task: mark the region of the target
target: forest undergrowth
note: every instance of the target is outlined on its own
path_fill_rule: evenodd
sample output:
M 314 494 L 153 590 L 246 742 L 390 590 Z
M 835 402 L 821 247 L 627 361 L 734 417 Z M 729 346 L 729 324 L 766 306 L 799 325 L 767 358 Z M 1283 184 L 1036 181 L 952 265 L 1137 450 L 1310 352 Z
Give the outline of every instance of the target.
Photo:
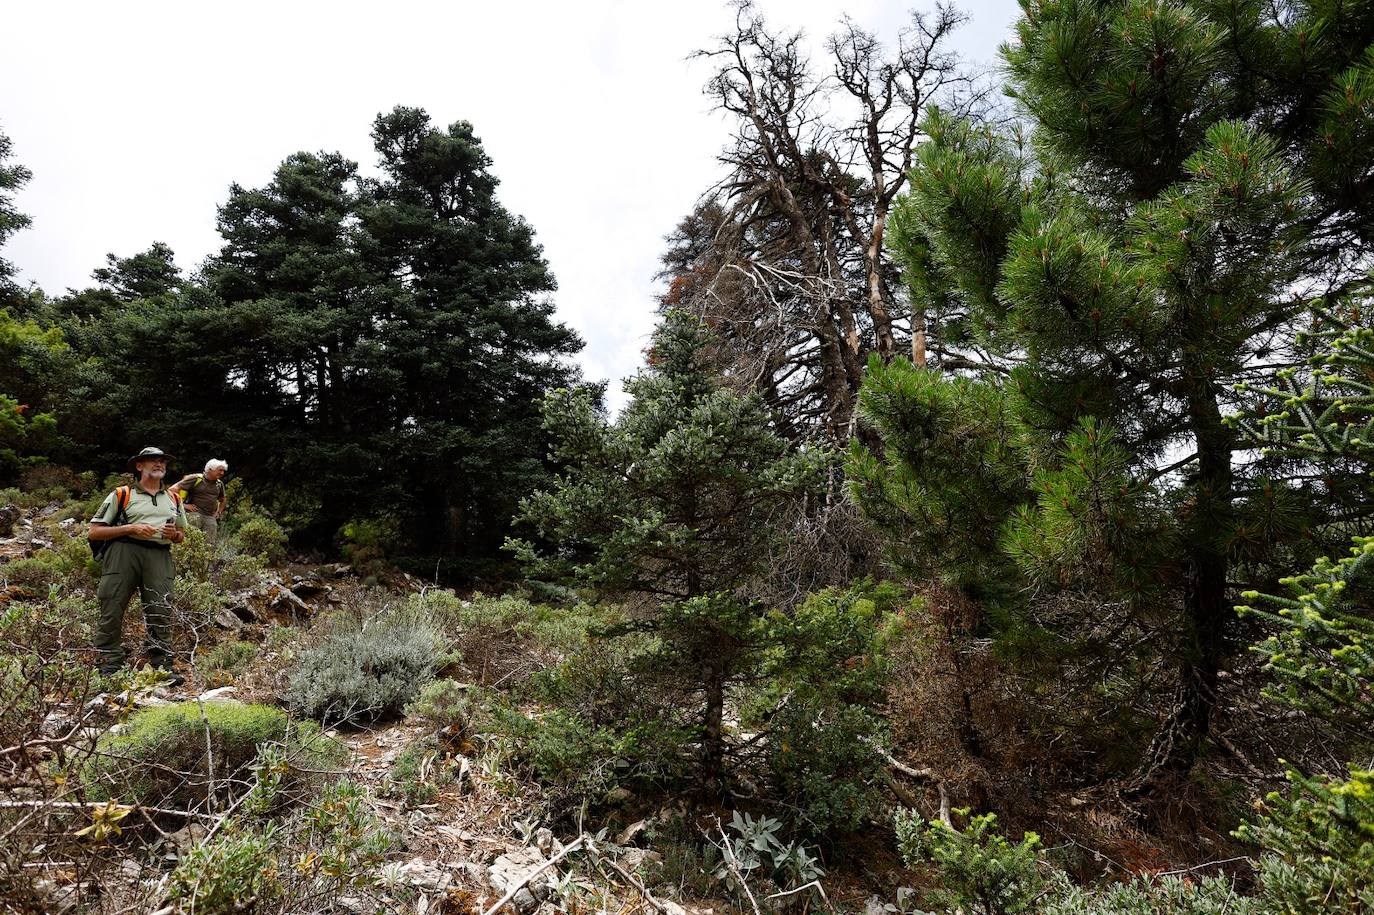
M 702 779 L 699 735 L 685 709 L 698 694 L 689 674 L 664 663 L 661 637 L 630 625 L 633 606 L 537 602 L 527 593 L 460 595 L 383 567 L 268 562 L 281 530 L 237 492 L 238 523 L 217 550 L 195 535 L 175 548 L 181 572 L 174 601 L 183 688 L 170 689 L 148 668 L 106 679 L 93 672 L 88 644 L 96 573 L 78 523 L 100 496 L 51 487 L 2 494 L 16 524 L 2 543 L 4 804 L 0 806 L 0 884 L 7 909 L 18 912 L 484 912 L 503 897 L 522 911 L 689 910 L 1222 912 L 1248 910 L 1259 873 L 1274 879 L 1256 839 L 1266 830 L 1292 839 L 1293 822 L 1255 819 L 1255 804 L 1282 781 L 1282 758 L 1318 771 L 1341 757 L 1306 714 L 1264 701 L 1257 661 L 1226 677 L 1228 720 L 1214 750 L 1163 802 L 1129 798 L 1121 779 L 1085 777 L 1084 754 L 1103 752 L 1090 729 L 1072 733 L 1057 724 L 1066 711 L 1025 678 L 1007 680 L 990 646 L 959 647 L 951 638 L 973 611 L 947 590 L 910 595 L 887 583 L 812 594 L 789 614 L 766 615 L 757 676 L 732 684 L 726 697 L 722 783 Z M 1308 819 L 1325 809 L 1308 801 L 1283 815 Z M 140 638 L 135 606 L 125 639 Z

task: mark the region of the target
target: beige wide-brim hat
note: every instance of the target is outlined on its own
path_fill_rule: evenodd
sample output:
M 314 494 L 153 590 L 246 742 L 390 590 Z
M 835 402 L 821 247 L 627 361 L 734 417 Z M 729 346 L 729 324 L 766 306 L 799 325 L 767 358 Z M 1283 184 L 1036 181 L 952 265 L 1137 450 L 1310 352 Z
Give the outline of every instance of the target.
M 175 461 L 175 457 L 162 451 L 159 447 L 146 447 L 129 459 L 128 466 L 129 470 L 136 470 L 136 466 L 137 462 L 151 458 L 165 458 L 169 464 Z

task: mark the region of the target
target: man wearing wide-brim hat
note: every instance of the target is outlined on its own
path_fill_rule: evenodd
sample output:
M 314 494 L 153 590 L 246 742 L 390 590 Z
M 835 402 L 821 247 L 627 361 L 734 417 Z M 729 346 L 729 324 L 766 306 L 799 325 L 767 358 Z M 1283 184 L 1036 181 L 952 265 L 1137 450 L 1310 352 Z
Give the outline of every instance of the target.
M 125 665 L 122 637 L 124 612 L 136 588 L 140 594 L 145 618 L 147 659 L 150 664 L 171 674 L 172 685 L 180 685 L 183 679 L 172 670 L 171 608 L 170 599 L 175 579 L 170 545 L 182 541 L 187 522 L 180 502 L 173 493 L 163 491 L 162 485 L 172 456 L 149 446 L 128 461 L 138 480 L 132 487 L 122 487 L 109 494 L 91 520 L 88 536 L 92 542 L 107 542 L 101 557 L 102 573 L 97 593 L 101 611 L 93 642 L 100 655 L 100 672 L 112 675 Z

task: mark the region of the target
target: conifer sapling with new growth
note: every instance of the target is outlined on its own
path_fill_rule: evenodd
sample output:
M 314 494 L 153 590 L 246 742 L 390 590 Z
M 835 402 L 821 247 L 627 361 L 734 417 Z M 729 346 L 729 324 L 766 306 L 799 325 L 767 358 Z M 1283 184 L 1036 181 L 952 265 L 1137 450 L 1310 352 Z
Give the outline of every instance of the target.
M 749 598 L 748 587 L 759 573 L 768 542 L 781 534 L 769 523 L 776 510 L 817 482 L 826 454 L 796 450 L 772 431 L 759 400 L 722 387 L 706 361 L 709 336 L 696 318 L 670 312 L 656 332 L 649 366 L 625 386 L 632 399 L 619 418 L 609 423 L 598 409 L 595 392 L 586 388 L 553 392 L 545 402 L 545 423 L 556 444 L 553 457 L 564 469 L 555 486 L 534 494 L 522 502 L 521 517 L 556 547 L 542 551 L 529 541 L 509 542 L 532 576 L 572 580 L 627 602 L 630 619 L 624 628 L 654 633 L 660 646 L 641 671 L 658 682 L 679 681 L 688 697 L 687 726 L 695 730 L 700 748 L 700 773 L 710 788 L 720 790 L 727 748 L 723 721 L 728 689 L 757 666 L 765 645 L 764 609 Z

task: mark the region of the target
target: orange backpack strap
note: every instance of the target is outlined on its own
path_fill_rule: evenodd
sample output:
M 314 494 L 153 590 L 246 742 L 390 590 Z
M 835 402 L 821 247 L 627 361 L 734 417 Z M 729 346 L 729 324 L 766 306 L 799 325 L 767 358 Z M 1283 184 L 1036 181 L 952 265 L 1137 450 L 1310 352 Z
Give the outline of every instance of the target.
M 131 486 L 124 485 L 117 487 L 113 494 L 114 498 L 115 511 L 109 523 L 112 526 L 117 526 L 123 523 L 127 523 L 127 516 L 126 511 L 131 499 Z

